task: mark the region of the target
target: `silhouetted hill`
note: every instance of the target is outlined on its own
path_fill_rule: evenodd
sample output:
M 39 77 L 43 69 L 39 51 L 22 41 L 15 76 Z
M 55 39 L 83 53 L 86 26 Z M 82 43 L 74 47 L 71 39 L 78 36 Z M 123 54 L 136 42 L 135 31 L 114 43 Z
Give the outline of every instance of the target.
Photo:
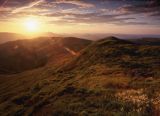
M 133 39 L 129 40 L 133 42 L 133 43 L 145 45 L 160 45 L 160 38 L 143 38 L 139 39 Z
M 41 38 L 26 40 L 19 40 L 2 44 L 0 46 L 0 73 L 15 73 L 20 72 L 31 69 L 43 66 L 47 64 L 48 63 L 52 63 L 57 64 L 65 60 L 65 58 L 69 58 L 69 56 L 74 56 L 82 49 L 88 45 L 91 41 L 81 39 L 77 38 L 60 38 L 56 37 L 58 38 Z

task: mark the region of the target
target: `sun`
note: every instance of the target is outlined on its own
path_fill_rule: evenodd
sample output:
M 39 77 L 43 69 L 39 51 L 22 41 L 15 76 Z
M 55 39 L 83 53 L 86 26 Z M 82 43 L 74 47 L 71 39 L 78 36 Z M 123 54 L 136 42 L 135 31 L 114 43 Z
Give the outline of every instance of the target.
M 33 18 L 29 18 L 24 22 L 26 30 L 29 32 L 38 32 L 39 30 L 40 22 L 37 20 Z

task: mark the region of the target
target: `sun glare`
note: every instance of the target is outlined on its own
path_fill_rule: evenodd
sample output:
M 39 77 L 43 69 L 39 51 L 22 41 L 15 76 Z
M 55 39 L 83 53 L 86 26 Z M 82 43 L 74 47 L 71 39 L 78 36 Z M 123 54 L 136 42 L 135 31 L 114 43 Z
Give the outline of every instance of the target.
M 38 32 L 39 28 L 40 25 L 38 20 L 30 18 L 26 20 L 25 23 L 26 30 L 30 32 Z

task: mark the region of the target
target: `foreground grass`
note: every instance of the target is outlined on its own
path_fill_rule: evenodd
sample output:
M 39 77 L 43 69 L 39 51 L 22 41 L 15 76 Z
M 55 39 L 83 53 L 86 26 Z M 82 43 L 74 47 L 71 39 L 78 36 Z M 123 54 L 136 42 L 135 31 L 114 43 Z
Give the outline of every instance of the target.
M 67 73 L 62 75 L 62 73 L 57 75 L 50 73 L 50 69 L 43 74 L 39 75 L 36 71 L 32 72 L 28 72 L 28 76 L 24 77 L 22 73 L 19 77 L 11 77 L 1 78 L 5 82 L 1 86 L 0 108 L 0 112 L 2 116 L 9 115 L 13 115 L 17 116 L 26 115 L 31 115 L 42 116 L 46 114 L 50 116 L 67 116 L 65 115 L 72 116 L 76 115 L 85 116 L 89 115 L 98 116 L 134 116 L 140 116 L 147 115 L 145 116 L 155 115 L 159 113 L 159 89 L 159 85 L 160 79 L 155 78 L 151 79 L 147 79 L 143 78 L 139 79 L 131 77 L 115 77 L 95 75 L 83 75 L 69 74 L 73 76 L 71 76 Z M 4 80 L 6 79 L 10 79 L 10 81 Z M 25 81 L 25 83 L 21 83 Z

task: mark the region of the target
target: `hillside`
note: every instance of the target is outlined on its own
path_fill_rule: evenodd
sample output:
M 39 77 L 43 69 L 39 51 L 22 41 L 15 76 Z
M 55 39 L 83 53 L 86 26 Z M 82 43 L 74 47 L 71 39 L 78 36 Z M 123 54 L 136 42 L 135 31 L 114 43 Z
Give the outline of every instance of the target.
M 160 74 L 160 70 L 159 72 L 160 66 L 160 60 L 159 62 L 160 56 L 160 46 L 150 45 L 139 45 L 126 40 L 121 40 L 117 38 L 113 37 L 108 38 L 97 41 L 86 48 L 81 54 L 78 58 L 74 59 L 71 63 L 67 64 L 65 68 L 74 69 L 74 71 L 80 69 L 89 70 L 91 66 L 101 65 L 105 66 L 107 68 L 111 67 L 111 72 L 105 72 L 108 73 L 117 73 L 131 76 L 135 77 L 133 76 L 139 77 L 137 76 L 144 77 L 158 77 Z
M 0 115 L 19 116 L 23 115 L 30 116 L 44 116 L 42 115 L 52 116 L 108 116 L 157 116 L 160 114 L 160 101 L 159 103 L 160 95 L 160 85 L 159 87 L 160 80 L 159 76 L 160 72 L 160 64 L 159 60 L 160 46 L 144 45 L 135 44 L 129 41 L 123 40 L 113 37 L 108 37 L 92 43 L 90 44 L 72 59 L 57 67 L 55 67 L 52 63 L 40 68 L 36 69 L 13 75 L 0 75 Z M 66 41 L 63 41 L 63 45 L 66 45 Z M 69 49 L 70 45 L 67 44 Z M 59 42 L 59 39 L 55 41 Z M 76 48 L 73 48 L 76 52 Z
M 0 72 L 1 74 L 5 74 L 16 73 L 36 68 L 41 67 L 49 63 L 53 63 L 58 65 L 62 60 L 65 60 L 65 58 L 70 58 L 68 57 L 74 56 L 82 49 L 88 45 L 91 41 L 82 39 L 69 37 L 67 38 L 60 38 L 56 37 L 58 38 L 43 38 L 20 40 L 8 42 L 0 45 Z

